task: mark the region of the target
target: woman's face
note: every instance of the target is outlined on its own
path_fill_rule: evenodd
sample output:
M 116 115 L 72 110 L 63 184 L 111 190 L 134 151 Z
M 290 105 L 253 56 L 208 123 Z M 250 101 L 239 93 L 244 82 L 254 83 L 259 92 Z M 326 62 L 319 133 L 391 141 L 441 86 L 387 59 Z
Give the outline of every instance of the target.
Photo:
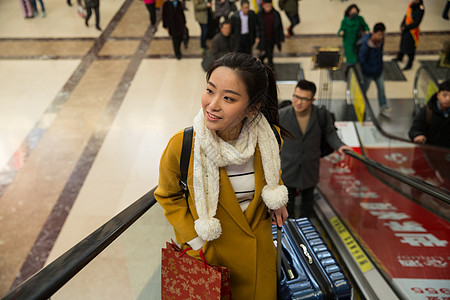
M 202 95 L 202 107 L 204 115 L 205 124 L 208 129 L 213 130 L 224 140 L 232 140 L 237 139 L 242 127 L 244 118 L 251 115 L 249 108 L 248 110 L 249 98 L 245 85 L 235 71 L 226 67 L 218 67 L 212 73 L 210 77 L 205 90 Z
M 357 15 L 358 14 L 358 10 L 354 7 L 350 10 L 349 15 Z

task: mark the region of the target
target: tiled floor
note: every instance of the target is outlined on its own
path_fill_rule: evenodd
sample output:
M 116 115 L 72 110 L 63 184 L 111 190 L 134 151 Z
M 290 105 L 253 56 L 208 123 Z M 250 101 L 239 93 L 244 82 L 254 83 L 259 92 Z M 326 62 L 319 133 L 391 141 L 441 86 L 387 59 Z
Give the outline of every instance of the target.
M 57 257 L 157 184 L 159 156 L 171 135 L 191 123 L 200 106 L 199 98 L 204 86 L 204 73 L 200 65 L 199 27 L 194 18 L 192 1 L 187 2 L 187 22 L 191 36 L 189 48 L 183 51 L 185 58 L 179 61 L 173 58 L 170 41 L 165 30 L 160 26 L 155 36 L 150 35 L 148 13 L 141 0 L 109 0 L 101 2 L 101 33 L 95 29 L 93 19 L 87 29 L 77 14 L 75 5 L 69 8 L 64 0 L 44 0 L 47 12 L 47 18 L 23 19 L 18 1 L 0 0 L 0 296 Z M 159 291 L 153 280 L 158 280 L 159 250 L 170 237 L 171 229 L 156 206 L 137 226 L 139 235 L 120 238 L 100 260 L 108 261 L 108 269 L 89 268 L 84 271 L 91 280 L 75 282 L 62 290 L 57 299 L 76 298 L 87 289 L 92 291 L 91 299 L 110 298 L 98 296 L 93 290 L 111 290 L 116 299 L 141 299 L 157 297 Z M 295 37 L 287 40 L 281 53 L 276 51 L 276 62 L 301 62 L 306 78 L 319 83 L 320 73 L 312 68 L 311 56 L 315 46 L 338 46 L 341 42 L 335 35 L 348 2 L 324 0 L 305 0 L 300 2 L 301 24 L 295 28 Z M 441 18 L 443 0 L 427 0 L 426 13 L 421 28 L 423 32 L 414 69 L 404 73 L 407 82 L 385 82 L 388 99 L 407 99 L 412 97 L 412 84 L 419 59 L 436 59 L 443 42 L 450 39 L 450 22 Z M 391 59 L 398 46 L 398 28 L 409 0 L 362 0 L 357 3 L 370 26 L 381 20 L 387 25 L 386 60 Z M 345 83 L 336 81 L 333 85 L 333 99 L 344 98 Z M 147 251 L 144 256 L 136 255 L 134 247 L 136 236 L 144 240 Z M 292 84 L 279 85 L 281 99 L 289 99 L 293 88 Z M 376 92 L 373 86 L 367 95 L 375 99 Z M 100 279 L 100 286 L 95 287 L 93 276 Z M 137 275 L 131 272 L 141 263 Z M 105 279 L 106 273 L 114 274 L 110 280 Z M 284 25 L 288 24 L 286 16 L 282 13 Z

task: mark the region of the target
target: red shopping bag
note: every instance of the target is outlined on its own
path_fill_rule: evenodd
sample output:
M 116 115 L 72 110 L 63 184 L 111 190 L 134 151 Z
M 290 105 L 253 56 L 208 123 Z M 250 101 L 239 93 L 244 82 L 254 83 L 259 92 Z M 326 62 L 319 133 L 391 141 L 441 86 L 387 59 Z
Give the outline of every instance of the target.
M 203 262 L 188 255 L 183 251 L 172 241 L 171 243 L 167 242 L 166 247 L 162 249 L 161 273 L 161 300 L 178 299 L 231 299 L 230 278 L 230 273 L 228 269 L 224 267 L 207 264 L 203 257 Z

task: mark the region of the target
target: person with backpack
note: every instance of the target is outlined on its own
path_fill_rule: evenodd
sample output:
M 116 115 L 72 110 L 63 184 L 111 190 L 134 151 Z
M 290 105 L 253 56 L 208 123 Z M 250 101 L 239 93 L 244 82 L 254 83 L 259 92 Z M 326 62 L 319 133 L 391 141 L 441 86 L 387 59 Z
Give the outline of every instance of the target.
M 333 149 L 339 151 L 342 155 L 345 150 L 353 150 L 341 141 L 337 135 L 330 113 L 324 108 L 320 108 L 312 104 L 315 100 L 314 96 L 316 92 L 316 85 L 312 82 L 305 80 L 299 80 L 296 86 L 292 98 L 292 105 L 282 108 L 279 112 L 280 124 L 293 135 L 294 139 L 285 139 L 281 152 L 281 157 L 282 179 L 288 190 L 289 198 L 287 209 L 290 217 L 298 218 L 295 209 L 296 204 L 295 201 L 298 189 L 301 194 L 300 216 L 305 217 L 309 217 L 313 214 L 314 190 L 319 180 L 319 170 L 321 154 L 321 144 L 326 142 Z
M 378 23 L 374 25 L 373 32 L 368 34 L 363 37 L 360 49 L 358 55 L 360 65 L 363 76 L 363 90 L 365 94 L 370 86 L 372 80 L 375 81 L 377 89 L 380 114 L 390 113 L 391 109 L 387 104 L 385 93 L 384 80 L 383 63 L 384 34 L 386 29 L 384 23 Z
M 357 62 L 357 55 L 356 51 L 359 47 L 358 40 L 365 34 L 369 33 L 369 28 L 363 17 L 359 15 L 360 10 L 356 4 L 352 4 L 345 11 L 343 20 L 341 21 L 341 25 L 339 29 L 338 34 L 343 40 L 344 54 L 346 62 L 348 66 L 354 66 Z
M 428 144 L 450 148 L 450 80 L 447 80 L 439 84 L 438 88 L 439 88 L 438 92 L 432 95 L 427 104 L 419 111 L 414 120 L 409 132 L 409 136 L 412 141 L 419 144 Z
M 170 140 L 161 157 L 158 186 L 154 195 L 174 229 L 177 243 L 191 256 L 199 259 L 202 254 L 208 263 L 225 267 L 230 271 L 232 298 L 237 299 L 277 299 L 276 253 L 272 233 L 272 223 L 281 227 L 288 217 L 286 207 L 288 192 L 280 178 L 280 162 L 279 149 L 282 143 L 281 139 L 287 132 L 280 127 L 278 116 L 278 95 L 274 73 L 258 59 L 244 53 L 229 53 L 214 61 L 206 75 L 206 87 L 201 98 L 201 108 L 194 120 L 192 128 L 179 131 Z M 185 151 L 188 151 L 189 162 L 183 159 Z M 191 129 L 191 142 L 185 142 Z

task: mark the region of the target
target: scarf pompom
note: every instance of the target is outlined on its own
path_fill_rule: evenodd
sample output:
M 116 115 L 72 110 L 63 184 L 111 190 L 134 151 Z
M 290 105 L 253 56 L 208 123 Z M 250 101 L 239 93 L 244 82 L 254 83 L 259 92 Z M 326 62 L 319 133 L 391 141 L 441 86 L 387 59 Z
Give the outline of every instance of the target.
M 216 218 L 200 218 L 195 221 L 195 227 L 194 227 L 199 237 L 206 241 L 211 241 L 216 239 L 221 236 L 222 230 L 221 225 L 219 220 Z
M 272 188 L 267 185 L 263 187 L 262 192 L 262 197 L 267 207 L 272 210 L 276 210 L 287 204 L 288 200 L 288 191 L 285 185 L 277 185 L 276 187 L 272 187 Z

